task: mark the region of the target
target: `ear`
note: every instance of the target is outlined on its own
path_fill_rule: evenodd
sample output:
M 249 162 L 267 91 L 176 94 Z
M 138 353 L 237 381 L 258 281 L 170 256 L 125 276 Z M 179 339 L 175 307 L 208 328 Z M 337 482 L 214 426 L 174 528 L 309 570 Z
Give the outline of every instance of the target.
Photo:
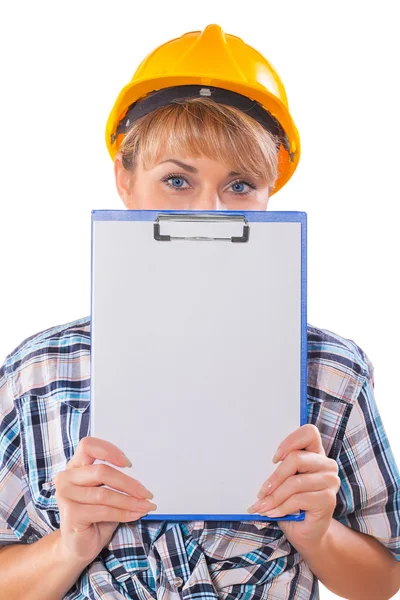
M 130 208 L 130 200 L 131 182 L 132 172 L 127 170 L 123 165 L 121 153 L 118 153 L 114 160 L 114 171 L 117 190 L 120 197 L 128 209 Z

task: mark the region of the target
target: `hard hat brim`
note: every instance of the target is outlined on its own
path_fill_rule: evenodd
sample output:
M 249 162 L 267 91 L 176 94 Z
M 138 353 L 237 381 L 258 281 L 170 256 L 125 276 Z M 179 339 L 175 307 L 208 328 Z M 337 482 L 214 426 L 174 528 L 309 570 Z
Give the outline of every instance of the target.
M 297 166 L 300 156 L 300 139 L 298 131 L 287 108 L 275 95 L 271 94 L 262 86 L 257 87 L 218 78 L 176 76 L 144 78 L 128 83 L 121 91 L 108 118 L 106 126 L 106 142 L 110 157 L 114 160 L 120 144 L 122 136 L 115 136 L 118 124 L 125 115 L 129 106 L 153 91 L 180 85 L 199 85 L 220 87 L 243 95 L 259 103 L 278 120 L 285 132 L 289 142 L 289 153 L 281 144 L 279 152 L 279 174 L 275 186 L 270 195 L 274 194 L 286 184 L 293 174 Z

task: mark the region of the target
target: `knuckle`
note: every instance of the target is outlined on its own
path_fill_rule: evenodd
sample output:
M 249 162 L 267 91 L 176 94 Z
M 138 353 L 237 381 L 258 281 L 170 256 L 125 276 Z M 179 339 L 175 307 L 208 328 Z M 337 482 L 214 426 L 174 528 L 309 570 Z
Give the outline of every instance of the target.
M 55 493 L 56 495 L 62 493 L 63 489 L 63 485 L 65 477 L 65 472 L 61 472 L 57 473 L 53 479 L 53 480 L 55 487 Z
M 317 427 L 314 424 L 308 423 L 302 426 L 304 430 L 308 433 L 313 436 L 319 436 L 319 431 Z
M 301 490 L 302 488 L 303 479 L 301 475 L 295 475 L 294 478 L 294 485 L 296 489 L 297 490 Z
M 292 468 L 294 465 L 296 461 L 296 451 L 292 451 L 294 450 L 290 451 L 284 459 L 287 466 L 287 467 Z M 281 463 L 281 469 L 283 464 L 284 463 Z
M 333 459 L 328 459 L 329 461 L 329 465 L 332 470 L 332 472 L 336 474 L 337 475 L 339 471 L 339 467 L 337 461 Z
M 106 489 L 102 487 L 99 487 L 94 489 L 94 495 L 93 493 L 94 498 L 94 502 L 100 504 L 104 504 L 106 500 L 107 492 L 106 494 Z
M 339 491 L 341 487 L 341 481 L 340 477 L 336 476 L 335 477 L 334 482 L 336 493 L 336 495 Z
M 318 428 L 313 424 L 308 424 L 308 428 L 313 435 L 317 437 L 318 435 L 318 438 L 320 434 Z
M 336 492 L 332 488 L 328 488 L 325 490 L 325 494 L 327 499 L 327 504 L 328 502 L 331 506 L 335 506 L 336 504 Z
M 78 446 L 84 450 L 88 449 L 89 448 L 91 444 L 90 440 L 90 436 L 86 436 L 82 438 L 81 438 L 78 444 Z
M 97 463 L 96 465 L 93 465 L 93 468 L 95 476 L 97 479 L 102 480 L 104 479 L 106 475 L 107 469 L 106 465 L 105 465 L 101 463 Z
M 301 450 L 297 450 L 292 453 L 292 461 L 294 465 L 298 465 L 299 463 L 303 461 L 303 453 Z

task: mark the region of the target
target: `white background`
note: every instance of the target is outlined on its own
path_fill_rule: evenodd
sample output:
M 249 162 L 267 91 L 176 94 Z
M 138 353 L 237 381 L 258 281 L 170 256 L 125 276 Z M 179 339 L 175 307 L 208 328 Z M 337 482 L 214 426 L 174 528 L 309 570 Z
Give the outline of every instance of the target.
M 107 117 L 120 90 L 131 78 L 140 61 L 157 46 L 188 31 L 200 30 L 210 23 L 219 23 L 225 32 L 237 35 L 267 57 L 282 77 L 289 99 L 289 106 L 302 138 L 302 154 L 297 172 L 286 187 L 270 199 L 269 210 L 300 210 L 308 213 L 308 322 L 354 340 L 368 355 L 375 366 L 376 400 L 395 455 L 400 464 L 398 373 L 399 369 L 399 216 L 398 162 L 400 125 L 399 111 L 397 1 L 362 2 L 268 1 L 236 3 L 226 0 L 196 3 L 176 0 L 159 4 L 124 1 L 15 2 L 2 4 L 0 17 L 1 95 L 0 197 L 1 307 L 0 361 L 25 338 L 37 332 L 90 314 L 90 222 L 92 209 L 125 209 L 116 191 L 111 160 L 105 147 L 104 132 Z M 337 598 L 321 586 L 322 599 Z

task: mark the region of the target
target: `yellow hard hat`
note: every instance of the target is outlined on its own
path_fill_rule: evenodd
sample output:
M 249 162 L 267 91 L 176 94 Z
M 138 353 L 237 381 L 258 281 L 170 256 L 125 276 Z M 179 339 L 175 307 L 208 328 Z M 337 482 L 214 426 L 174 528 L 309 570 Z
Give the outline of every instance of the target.
M 279 159 L 279 174 L 271 195 L 279 190 L 290 178 L 296 169 L 300 155 L 300 140 L 298 132 L 289 111 L 287 97 L 283 84 L 274 68 L 263 56 L 236 36 L 224 33 L 219 25 L 210 24 L 202 31 L 189 32 L 158 47 L 140 63 L 131 81 L 121 91 L 109 116 L 106 127 L 106 145 L 113 161 L 126 132 L 134 120 L 162 105 L 171 103 L 174 98 L 198 95 L 207 95 L 218 101 L 242 108 L 280 138 Z

